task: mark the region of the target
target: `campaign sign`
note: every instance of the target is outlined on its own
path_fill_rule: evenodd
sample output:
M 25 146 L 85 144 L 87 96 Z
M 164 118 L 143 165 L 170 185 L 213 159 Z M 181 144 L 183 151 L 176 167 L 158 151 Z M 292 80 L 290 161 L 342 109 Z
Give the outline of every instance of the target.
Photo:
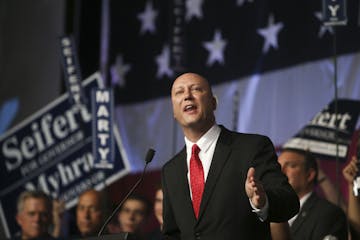
M 325 26 L 331 26 L 346 25 L 347 21 L 347 17 L 346 10 L 347 10 L 346 5 L 346 0 L 323 0 L 323 21 Z
M 73 104 L 81 104 L 85 102 L 82 90 L 81 83 L 82 78 L 80 72 L 80 66 L 77 57 L 77 52 L 75 46 L 75 42 L 73 37 L 68 36 L 64 36 L 60 38 L 61 55 L 64 72 L 66 86 L 70 95 L 69 100 L 73 102 Z
M 92 92 L 93 132 L 93 146 L 94 166 L 96 168 L 113 168 L 113 155 L 114 153 L 113 132 L 110 127 L 114 125 L 113 120 L 113 92 L 111 88 L 108 89 L 93 89 Z
M 16 126 L 0 137 L 0 212 L 1 221 L 7 236 L 12 236 L 19 230 L 15 221 L 16 207 L 17 198 L 22 191 L 36 189 L 42 190 L 51 196 L 65 201 L 67 208 L 75 206 L 79 193 L 89 188 L 101 189 L 128 173 L 129 165 L 117 128 L 112 128 L 115 141 L 114 161 L 112 169 L 93 169 L 94 158 L 92 152 L 92 120 L 90 106 L 73 104 L 69 100 L 70 96 L 67 92 Z M 93 88 L 102 87 L 101 75 L 96 73 L 82 82 L 85 97 L 89 99 Z
M 338 114 L 335 113 L 335 101 L 332 101 L 325 109 L 320 112 L 297 134 L 283 145 L 282 148 L 292 148 L 306 150 L 310 151 L 317 157 L 324 159 L 336 159 L 336 155 L 342 161 L 346 160 L 347 155 L 352 136 L 359 116 L 360 108 L 360 101 L 343 99 L 339 99 L 337 103 L 338 109 Z

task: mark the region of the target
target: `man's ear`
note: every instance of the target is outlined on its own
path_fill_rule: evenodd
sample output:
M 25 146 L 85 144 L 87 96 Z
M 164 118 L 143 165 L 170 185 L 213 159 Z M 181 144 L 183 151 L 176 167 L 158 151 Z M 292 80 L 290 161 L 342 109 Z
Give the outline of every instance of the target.
M 308 183 L 315 182 L 316 173 L 314 169 L 312 168 L 310 168 L 308 172 L 308 176 L 307 179 Z
M 217 96 L 214 95 L 213 98 L 213 110 L 216 110 L 217 108 L 218 103 L 218 99 Z
M 21 226 L 22 222 L 21 216 L 18 214 L 16 214 L 15 218 L 17 223 L 18 223 L 19 226 Z

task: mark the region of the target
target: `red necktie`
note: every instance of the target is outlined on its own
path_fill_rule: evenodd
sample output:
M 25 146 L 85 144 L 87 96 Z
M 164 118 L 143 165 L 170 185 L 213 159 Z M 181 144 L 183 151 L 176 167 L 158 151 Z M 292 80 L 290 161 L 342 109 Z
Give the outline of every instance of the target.
M 198 218 L 202 196 L 204 188 L 204 173 L 201 161 L 199 157 L 200 148 L 195 144 L 192 147 L 192 154 L 190 160 L 190 182 L 192 194 L 192 199 L 193 207 L 196 218 Z

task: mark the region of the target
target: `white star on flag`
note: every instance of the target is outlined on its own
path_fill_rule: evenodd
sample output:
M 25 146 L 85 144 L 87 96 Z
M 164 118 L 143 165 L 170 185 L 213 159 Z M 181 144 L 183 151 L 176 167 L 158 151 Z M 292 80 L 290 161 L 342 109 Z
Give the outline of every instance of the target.
M 157 74 L 158 75 L 156 75 L 158 79 L 164 76 L 165 75 L 169 77 L 172 77 L 174 73 L 170 66 L 170 49 L 168 45 L 165 45 L 162 50 L 161 54 L 157 56 L 156 57 L 156 62 L 158 67 Z
M 274 24 L 274 18 L 272 14 L 269 16 L 268 25 L 266 28 L 261 28 L 257 30 L 258 34 L 260 34 L 265 40 L 263 47 L 263 53 L 267 53 L 270 47 L 272 47 L 276 49 L 278 48 L 278 42 L 277 38 L 279 31 L 283 28 L 283 24 L 284 23 L 280 22 Z
M 158 14 L 158 11 L 154 10 L 152 3 L 149 0 L 146 4 L 146 6 L 144 12 L 138 14 L 137 16 L 138 18 L 141 22 L 141 28 L 140 33 L 143 34 L 147 32 L 154 33 L 156 29 L 155 22 L 155 20 Z
M 116 58 L 116 60 L 115 64 L 111 66 L 110 70 L 111 74 L 111 79 L 112 85 L 117 85 L 121 87 L 125 86 L 126 81 L 125 78 L 126 73 L 131 69 L 131 65 L 129 64 L 124 64 L 123 59 L 124 58 L 120 55 L 119 54 Z
M 251 3 L 255 0 L 237 0 L 237 6 L 241 6 L 247 1 Z
M 314 14 L 316 18 L 320 21 L 320 27 L 318 35 L 319 38 L 322 38 L 326 32 L 329 32 L 330 34 L 334 34 L 333 27 L 329 26 L 327 26 L 323 25 L 323 16 L 321 12 L 315 12 Z
M 188 23 L 193 17 L 196 17 L 200 19 L 204 16 L 203 15 L 202 10 L 203 0 L 187 0 L 186 3 L 186 19 Z
M 220 64 L 224 64 L 224 51 L 227 44 L 227 41 L 223 39 L 222 38 L 221 32 L 218 30 L 216 30 L 214 36 L 213 40 L 208 42 L 204 42 L 203 45 L 209 52 L 209 56 L 207 61 L 207 65 L 210 66 L 214 64 L 215 62 L 219 62 Z

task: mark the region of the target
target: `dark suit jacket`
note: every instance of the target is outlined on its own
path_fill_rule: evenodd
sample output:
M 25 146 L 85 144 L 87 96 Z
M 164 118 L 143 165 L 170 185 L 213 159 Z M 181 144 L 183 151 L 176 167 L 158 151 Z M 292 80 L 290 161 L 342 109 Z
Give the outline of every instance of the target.
M 146 238 L 148 240 L 163 240 L 164 238 L 164 236 L 163 236 L 161 231 L 160 228 L 155 229 L 154 231 L 150 232 Z
M 162 180 L 164 195 L 163 211 L 164 221 L 163 232 L 168 238 L 183 239 L 229 240 L 238 239 L 270 239 L 269 221 L 286 221 L 297 213 L 299 209 L 299 201 L 294 191 L 288 183 L 286 176 L 282 174 L 272 143 L 266 136 L 243 134 L 230 131 L 221 126 L 221 133 L 218 140 L 206 182 L 200 209 L 199 218 L 196 219 L 193 211 L 187 175 L 186 152 L 185 148 L 164 165 L 162 172 Z M 267 221 L 261 222 L 252 209 L 245 191 L 245 181 L 249 167 L 256 167 L 256 177 L 261 180 L 266 191 L 269 204 L 269 215 Z
M 293 223 L 290 229 L 292 236 L 294 240 L 304 240 L 302 239 L 311 240 L 322 240 L 325 236 L 330 235 L 336 236 L 338 240 L 348 240 L 347 227 L 347 219 L 345 214 L 342 209 L 326 200 L 321 198 L 316 195 L 316 193 L 312 193 L 311 195 L 304 204 L 297 217 Z

